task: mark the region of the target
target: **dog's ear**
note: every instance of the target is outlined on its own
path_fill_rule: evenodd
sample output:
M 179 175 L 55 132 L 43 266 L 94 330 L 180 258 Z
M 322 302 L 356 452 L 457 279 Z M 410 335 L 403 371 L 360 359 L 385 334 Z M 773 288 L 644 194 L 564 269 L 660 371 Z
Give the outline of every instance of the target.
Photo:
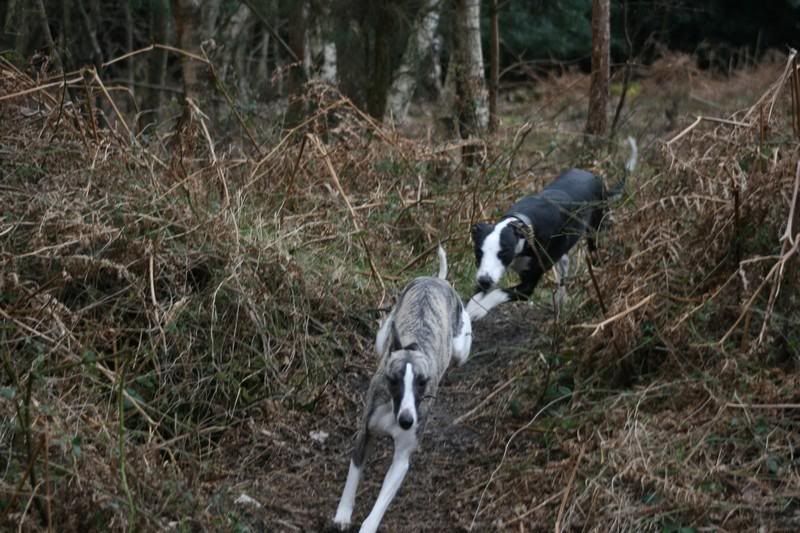
M 484 222 L 480 222 L 472 226 L 471 232 L 473 241 L 475 244 L 482 242 L 486 236 L 490 233 L 493 228 L 493 225 Z
M 392 337 L 391 350 L 393 352 L 398 351 L 403 349 L 403 347 L 397 335 L 393 333 Z

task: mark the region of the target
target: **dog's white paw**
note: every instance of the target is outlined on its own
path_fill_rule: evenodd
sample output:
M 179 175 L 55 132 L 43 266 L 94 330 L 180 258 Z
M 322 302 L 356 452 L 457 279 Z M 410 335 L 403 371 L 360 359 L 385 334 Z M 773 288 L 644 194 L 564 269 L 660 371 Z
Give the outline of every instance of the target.
M 341 522 L 336 520 L 335 519 L 333 523 L 335 528 L 336 529 L 340 531 L 346 531 L 350 529 L 351 525 L 350 521 L 345 522 Z
M 470 320 L 477 320 L 485 317 L 488 312 L 481 303 L 486 293 L 476 293 L 469 301 L 466 307 L 466 311 L 469 316 Z
M 478 293 L 468 302 L 467 311 L 471 320 L 477 320 L 486 316 L 490 310 L 500 304 L 510 301 L 510 297 L 506 291 L 498 288 L 494 289 L 487 293 Z
M 369 517 L 362 523 L 358 533 L 374 533 L 377 531 L 380 521 L 371 521 Z
M 345 531 L 350 528 L 351 524 L 352 509 L 338 509 L 333 521 L 335 527 L 341 531 Z

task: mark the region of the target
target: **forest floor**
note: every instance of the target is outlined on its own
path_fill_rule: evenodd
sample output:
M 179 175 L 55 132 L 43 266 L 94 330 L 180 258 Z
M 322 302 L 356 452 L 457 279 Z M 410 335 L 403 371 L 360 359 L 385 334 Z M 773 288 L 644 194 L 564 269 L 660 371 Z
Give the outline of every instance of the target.
M 220 132 L 196 112 L 180 132 L 153 127 L 132 140 L 98 87 L 93 106 L 80 106 L 83 85 L 73 87 L 74 105 L 63 105 L 64 91 L 45 91 L 34 78 L 3 62 L 0 94 L 16 96 L 0 108 L 0 258 L 0 529 L 79 531 L 327 531 L 344 484 L 352 442 L 376 360 L 371 347 L 381 313 L 409 278 L 433 272 L 435 242 L 446 239 L 452 285 L 465 297 L 473 286 L 474 264 L 468 230 L 471 223 L 493 218 L 523 193 L 535 191 L 566 166 L 589 167 L 613 181 L 628 154 L 623 144 L 588 148 L 581 143 L 589 76 L 570 72 L 503 90 L 501 133 L 486 143 L 480 170 L 461 168 L 458 144 L 430 141 L 433 110 L 417 107 L 411 129 L 400 132 L 377 125 L 336 95 L 314 93 L 316 116 L 287 136 L 264 130 L 277 122 L 266 111 Z M 696 71 L 690 58 L 675 54 L 637 73 L 621 115 L 619 133 L 639 140 L 641 161 L 609 231 L 602 234 L 593 283 L 578 247 L 566 308 L 556 321 L 550 300 L 553 280 L 543 279 L 532 302 L 501 305 L 474 325 L 470 361 L 447 372 L 408 475 L 384 518 L 381 531 L 665 531 L 800 531 L 800 354 L 797 249 L 780 237 L 790 225 L 798 152 L 786 57 L 721 75 Z M 368 514 L 388 467 L 392 443 L 378 442 L 356 499 L 355 526 Z M 211 137 L 233 132 L 240 144 L 226 152 Z

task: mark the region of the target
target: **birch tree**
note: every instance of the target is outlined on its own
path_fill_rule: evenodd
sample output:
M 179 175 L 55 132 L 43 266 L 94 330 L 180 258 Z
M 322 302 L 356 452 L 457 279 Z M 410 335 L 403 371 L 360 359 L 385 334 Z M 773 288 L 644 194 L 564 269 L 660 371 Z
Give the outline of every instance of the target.
M 408 108 L 415 91 L 421 67 L 425 60 L 435 49 L 435 39 L 440 17 L 441 0 L 425 0 L 413 24 L 400 65 L 396 71 L 388 94 L 385 121 L 393 120 L 397 124 L 403 124 L 407 118 Z M 438 58 L 432 57 L 434 64 L 438 64 Z
M 307 77 L 304 66 L 307 24 L 307 7 L 306 0 L 285 0 L 288 13 L 288 45 L 292 62 L 288 72 L 288 88 L 289 103 L 286 114 L 285 126 L 288 130 L 300 123 L 304 113 L 303 90 Z
M 610 0 L 592 0 L 592 53 L 591 60 L 592 68 L 587 121 L 585 131 L 588 135 L 605 135 L 607 128 L 607 115 L 606 111 L 609 97 L 610 29 Z
M 490 69 L 489 92 L 489 130 L 494 133 L 497 129 L 499 121 L 497 114 L 497 101 L 499 85 L 499 15 L 498 0 L 491 0 L 490 5 Z
M 312 14 L 313 20 L 309 21 L 308 41 L 306 45 L 306 70 L 311 77 L 333 85 L 337 83 L 338 76 L 337 59 L 337 51 L 335 42 L 332 38 L 333 30 L 333 24 L 329 1 L 317 2 L 316 8 Z
M 484 67 L 482 51 L 480 28 L 480 0 L 456 0 L 456 42 L 457 50 L 456 59 L 457 63 L 455 71 L 456 77 L 456 103 L 459 110 L 461 137 L 466 138 L 477 136 L 487 129 L 489 116 L 487 102 L 487 96 L 484 78 Z
M 247 55 L 251 44 L 250 37 L 254 23 L 254 19 L 249 6 L 241 2 L 222 31 L 224 47 L 221 64 L 223 75 L 226 80 L 233 78 L 238 91 L 239 99 L 247 98 L 251 86 L 247 74 Z
M 443 99 L 442 107 L 448 110 L 438 117 L 439 126 L 445 129 L 445 135 L 468 139 L 480 136 L 487 129 L 489 114 L 487 104 L 487 96 L 483 72 L 483 64 L 480 33 L 480 0 L 455 0 L 454 53 L 451 59 L 442 95 Z M 475 147 L 468 144 L 461 150 L 465 167 L 473 166 L 476 152 Z

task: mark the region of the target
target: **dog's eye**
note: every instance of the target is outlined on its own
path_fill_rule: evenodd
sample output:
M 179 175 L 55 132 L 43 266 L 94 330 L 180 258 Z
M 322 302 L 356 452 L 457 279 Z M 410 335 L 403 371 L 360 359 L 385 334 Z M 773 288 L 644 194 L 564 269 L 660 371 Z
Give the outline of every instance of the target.
M 389 386 L 395 388 L 399 386 L 400 386 L 402 380 L 397 376 L 393 375 L 386 375 L 387 383 L 388 381 Z
M 421 376 L 417 376 L 415 379 L 415 385 L 420 388 L 424 388 L 427 384 L 429 380 L 429 378 Z

